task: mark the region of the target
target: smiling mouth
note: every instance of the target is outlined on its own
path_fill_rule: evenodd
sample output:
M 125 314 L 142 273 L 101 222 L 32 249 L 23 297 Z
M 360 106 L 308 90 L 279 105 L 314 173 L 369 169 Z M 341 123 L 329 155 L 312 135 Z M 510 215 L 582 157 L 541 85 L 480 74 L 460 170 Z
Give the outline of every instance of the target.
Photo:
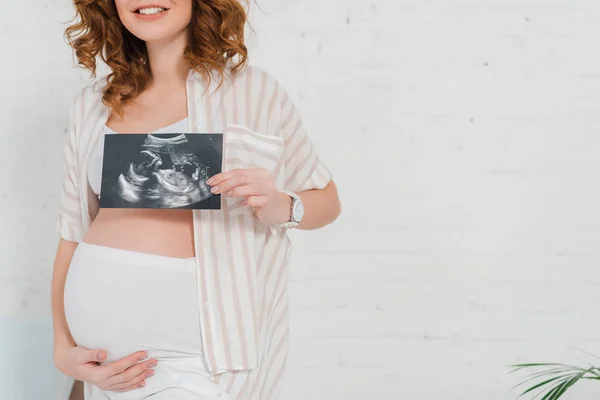
M 169 10 L 167 8 L 159 7 L 144 7 L 135 11 L 135 13 L 143 15 L 156 15 Z

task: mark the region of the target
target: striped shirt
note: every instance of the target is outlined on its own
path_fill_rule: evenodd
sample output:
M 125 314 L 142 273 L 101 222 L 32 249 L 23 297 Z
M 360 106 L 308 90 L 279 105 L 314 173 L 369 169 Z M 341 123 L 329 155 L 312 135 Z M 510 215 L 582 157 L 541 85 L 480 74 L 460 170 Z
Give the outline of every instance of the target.
M 273 400 L 279 397 L 287 352 L 289 326 L 288 311 L 287 269 L 293 247 L 284 228 L 263 225 L 256 220 L 249 208 L 242 206 L 242 200 L 223 197 L 222 210 L 193 210 L 195 256 L 197 261 L 198 299 L 202 338 L 208 365 L 214 380 L 235 400 Z M 238 168 L 266 168 L 272 172 L 279 190 L 300 191 L 324 188 L 331 179 L 329 171 L 321 161 L 303 126 L 299 113 L 284 89 L 270 76 L 259 68 L 248 66 L 234 78 L 227 77 L 219 88 L 220 78 L 215 72 L 209 86 L 197 71 L 191 70 L 186 83 L 188 116 L 188 132 L 209 133 L 224 133 L 223 171 Z M 98 198 L 93 193 L 87 179 L 87 167 L 91 151 L 101 137 L 110 111 L 102 102 L 103 81 L 99 80 L 89 84 L 79 91 L 72 104 L 64 152 L 61 204 L 56 227 L 61 238 L 75 242 L 81 241 L 99 210 Z

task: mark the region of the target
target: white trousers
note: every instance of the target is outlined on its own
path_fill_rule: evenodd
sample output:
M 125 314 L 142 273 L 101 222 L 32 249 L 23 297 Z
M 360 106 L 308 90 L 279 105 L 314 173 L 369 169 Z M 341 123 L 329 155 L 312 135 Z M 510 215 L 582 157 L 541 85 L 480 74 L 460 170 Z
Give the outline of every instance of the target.
M 107 351 L 106 364 L 140 350 L 146 350 L 149 359 L 154 358 L 158 360 L 154 376 L 146 379 L 146 386 L 126 392 L 104 391 L 89 383 L 85 383 L 85 400 L 135 400 L 142 399 L 165 400 L 231 400 L 228 394 L 212 381 L 208 372 L 202 347 L 199 317 L 195 258 L 175 258 L 112 248 L 80 242 L 72 259 L 65 282 L 64 301 L 66 319 L 71 333 L 76 343 L 87 348 L 101 348 Z

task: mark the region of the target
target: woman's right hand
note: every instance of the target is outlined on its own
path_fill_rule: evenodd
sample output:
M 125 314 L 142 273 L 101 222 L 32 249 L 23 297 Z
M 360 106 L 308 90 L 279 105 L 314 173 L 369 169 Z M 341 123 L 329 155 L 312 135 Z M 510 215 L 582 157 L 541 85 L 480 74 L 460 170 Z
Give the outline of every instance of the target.
M 108 391 L 124 392 L 145 386 L 145 380 L 154 374 L 153 368 L 157 363 L 156 359 L 145 360 L 147 353 L 143 351 L 137 352 L 112 362 L 99 364 L 106 359 L 106 351 L 97 349 L 91 350 L 77 345 L 55 353 L 55 364 L 59 371 L 66 375 L 81 381 L 89 383 L 103 390 Z

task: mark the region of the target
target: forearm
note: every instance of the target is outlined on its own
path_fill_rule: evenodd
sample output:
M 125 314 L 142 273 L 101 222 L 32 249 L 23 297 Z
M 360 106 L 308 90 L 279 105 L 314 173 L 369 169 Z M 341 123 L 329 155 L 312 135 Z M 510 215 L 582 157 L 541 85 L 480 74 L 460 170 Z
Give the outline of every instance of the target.
M 341 212 L 341 206 L 336 186 L 334 182 L 330 181 L 326 187 L 320 190 L 310 190 L 299 193 L 304 205 L 305 213 L 297 229 L 308 230 L 318 229 L 330 224 L 337 219 Z
M 71 335 L 66 321 L 64 309 L 64 288 L 68 269 L 73 255 L 77 247 L 77 243 L 71 242 L 61 239 L 59 243 L 55 258 L 54 265 L 51 288 L 51 302 L 53 323 L 54 339 L 54 349 L 62 348 L 76 345 Z
M 334 182 L 330 181 L 328 185 L 322 189 L 309 190 L 297 193 L 301 198 L 304 205 L 304 215 L 300 223 L 296 229 L 309 230 L 319 229 L 335 221 L 341 213 L 341 206 L 336 186 Z M 278 211 L 280 223 L 289 221 L 290 215 L 291 200 L 289 196 L 280 192 L 279 213 Z

